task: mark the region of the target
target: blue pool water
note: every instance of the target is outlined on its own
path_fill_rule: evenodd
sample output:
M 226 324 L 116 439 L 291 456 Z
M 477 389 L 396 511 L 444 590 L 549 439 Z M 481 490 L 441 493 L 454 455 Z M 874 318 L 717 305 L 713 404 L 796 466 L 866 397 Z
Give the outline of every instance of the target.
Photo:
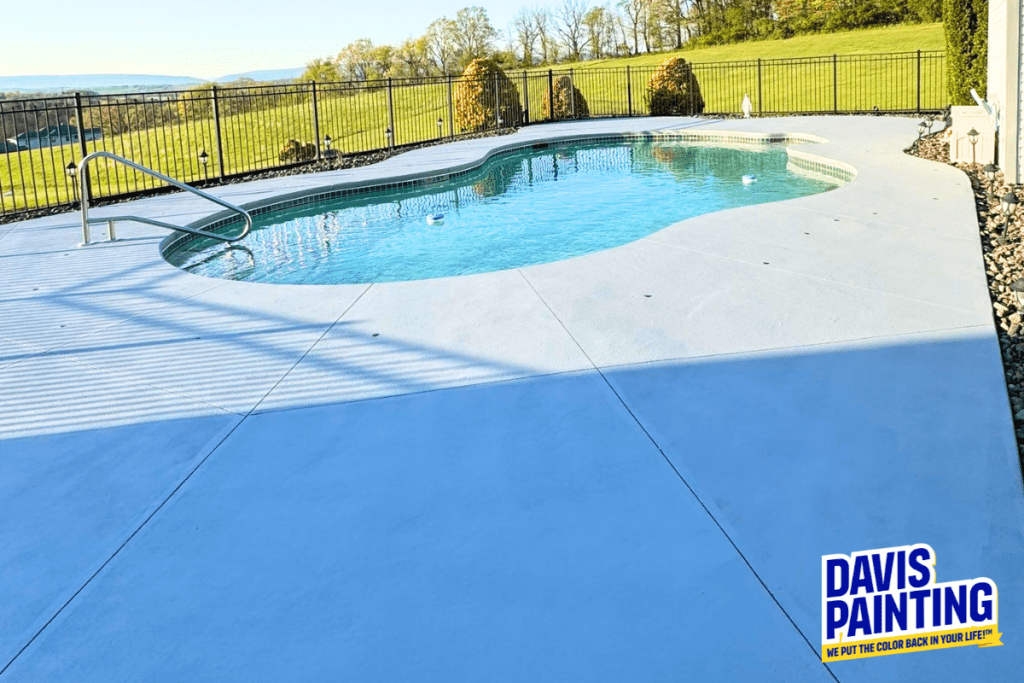
M 560 260 L 629 243 L 684 219 L 729 208 L 782 200 L 827 191 L 837 185 L 787 170 L 787 154 L 782 146 L 747 149 L 701 146 L 679 142 L 607 142 L 525 150 L 492 159 L 475 173 L 424 189 L 369 193 L 258 216 L 251 234 L 233 246 L 201 238 L 168 255 L 169 261 L 191 272 L 212 277 L 287 284 L 343 284 L 412 280 L 494 271 Z M 444 214 L 441 224 L 426 221 L 431 214 Z M 744 175 L 756 175 L 757 183 L 743 184 Z

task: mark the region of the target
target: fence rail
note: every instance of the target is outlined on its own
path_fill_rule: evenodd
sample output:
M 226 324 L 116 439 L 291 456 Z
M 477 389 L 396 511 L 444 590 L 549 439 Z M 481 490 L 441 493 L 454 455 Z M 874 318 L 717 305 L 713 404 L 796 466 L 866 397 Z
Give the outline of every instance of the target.
M 480 129 L 534 124 L 567 118 L 647 116 L 647 85 L 657 66 L 510 71 L 507 84 L 450 76 L 353 82 L 209 87 L 180 92 L 144 92 L 116 95 L 81 95 L 0 101 L 0 217 L 14 217 L 35 209 L 77 203 L 76 163 L 92 152 L 107 151 L 188 183 L 212 184 L 228 178 L 305 163 L 332 154 L 355 154 L 462 135 Z M 944 52 L 849 55 L 694 64 L 692 69 L 705 103 L 704 114 L 739 114 L 743 95 L 749 95 L 755 115 L 935 112 L 948 106 Z M 93 198 L 119 198 L 160 191 L 166 184 L 126 167 L 99 163 L 90 168 L 89 187 Z M 460 92 L 467 88 L 489 93 L 493 112 L 468 127 L 458 113 Z M 569 78 L 568 99 L 556 92 Z

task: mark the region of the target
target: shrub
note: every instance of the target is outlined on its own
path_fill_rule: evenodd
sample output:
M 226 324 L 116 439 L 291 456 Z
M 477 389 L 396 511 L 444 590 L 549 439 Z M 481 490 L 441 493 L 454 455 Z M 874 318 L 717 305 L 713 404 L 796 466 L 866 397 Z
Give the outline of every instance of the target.
M 302 143 L 291 138 L 280 150 L 279 155 L 279 160 L 283 163 L 293 163 L 312 160 L 316 158 L 317 154 L 317 148 L 315 144 L 311 143 Z
M 705 105 L 698 82 L 690 64 L 680 57 L 672 57 L 662 62 L 648 81 L 647 100 L 651 116 L 663 116 L 667 115 L 686 116 L 699 114 L 704 111 Z
M 946 45 L 947 83 L 952 105 L 969 105 L 975 103 L 969 93 L 971 88 L 976 89 L 981 97 L 986 97 L 988 0 L 944 0 L 942 11 Z
M 554 80 L 552 88 L 554 99 L 554 109 L 550 109 L 549 94 L 545 91 L 543 103 L 543 111 L 551 114 L 554 119 L 577 118 L 586 118 L 590 116 L 589 108 L 585 98 L 579 89 L 574 86 L 572 79 L 569 75 L 562 75 Z
M 474 132 L 498 126 L 496 114 L 500 115 L 502 126 L 518 126 L 522 120 L 522 110 L 518 89 L 493 59 L 475 59 L 466 68 L 454 91 L 455 125 L 462 132 Z

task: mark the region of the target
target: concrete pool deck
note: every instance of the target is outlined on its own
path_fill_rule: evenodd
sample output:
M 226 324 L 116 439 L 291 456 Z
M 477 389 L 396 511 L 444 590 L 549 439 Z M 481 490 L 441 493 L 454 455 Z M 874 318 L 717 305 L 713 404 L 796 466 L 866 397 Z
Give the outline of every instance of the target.
M 163 261 L 158 250 L 166 231 L 119 224 L 119 242 L 82 248 L 72 214 L 0 226 L 0 681 L 412 680 L 423 681 L 1011 681 L 1024 667 L 1024 495 L 969 180 L 956 169 L 904 155 L 916 132 L 916 120 L 860 116 L 753 120 L 627 119 L 534 126 L 509 136 L 420 149 L 372 167 L 225 186 L 212 192 L 234 203 L 252 203 L 277 194 L 474 163 L 495 147 L 549 137 L 673 129 L 812 134 L 830 141 L 798 149 L 855 166 L 857 180 L 830 193 L 696 217 L 622 247 L 550 264 L 480 275 L 368 286 L 282 286 L 212 280 L 184 273 Z M 987 576 L 998 584 L 1001 648 L 966 647 L 821 664 L 821 556 L 916 543 L 935 548 L 939 582 Z M 173 194 L 95 210 L 94 215 L 135 213 L 184 223 L 211 211 L 203 201 Z

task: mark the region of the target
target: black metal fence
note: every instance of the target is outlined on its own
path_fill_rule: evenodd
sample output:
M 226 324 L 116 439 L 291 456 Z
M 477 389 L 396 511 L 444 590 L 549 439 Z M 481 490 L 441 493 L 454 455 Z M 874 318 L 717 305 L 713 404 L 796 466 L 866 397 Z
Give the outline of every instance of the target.
M 456 76 L 336 83 L 310 83 L 222 88 L 211 86 L 185 91 L 0 100 L 0 217 L 12 218 L 34 209 L 72 204 L 78 200 L 73 174 L 81 158 L 97 149 L 111 152 L 191 184 L 211 183 L 270 169 L 285 168 L 332 156 L 376 151 L 501 127 L 518 126 L 571 118 L 644 116 L 649 114 L 648 83 L 657 66 L 514 71 L 504 79 L 470 79 Z M 693 64 L 693 72 L 705 103 L 704 114 L 739 114 L 744 96 L 749 96 L 754 115 L 935 112 L 948 106 L 944 52 L 889 53 Z M 163 183 L 127 168 L 99 160 L 90 167 L 90 191 L 93 198 L 119 198 L 159 191 Z M 465 101 L 483 102 L 483 109 L 467 115 Z

